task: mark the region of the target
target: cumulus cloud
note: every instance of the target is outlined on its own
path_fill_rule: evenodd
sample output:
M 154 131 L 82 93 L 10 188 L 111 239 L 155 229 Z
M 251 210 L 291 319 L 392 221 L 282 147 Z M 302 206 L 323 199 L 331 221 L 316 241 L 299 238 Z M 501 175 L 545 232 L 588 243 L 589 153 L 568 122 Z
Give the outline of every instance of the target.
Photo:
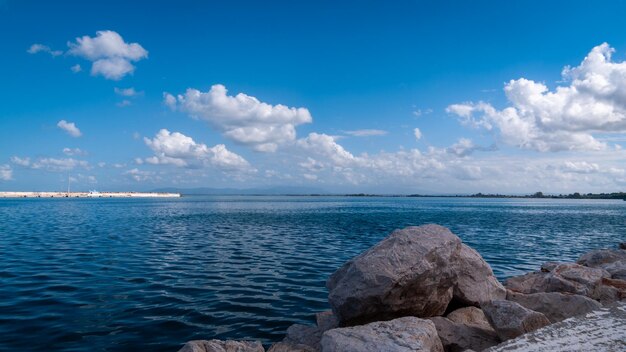
M 49 54 L 53 57 L 59 56 L 63 54 L 63 51 L 57 50 L 53 50 L 48 46 L 41 44 L 32 44 L 28 50 L 26 51 L 30 54 L 45 53 Z
M 380 136 L 382 136 L 388 134 L 388 131 L 376 129 L 362 129 L 358 130 L 346 131 L 343 132 L 351 136 L 358 137 Z
M 566 161 L 561 169 L 566 172 L 581 173 L 592 173 L 597 172 L 601 169 L 597 163 L 591 163 L 584 161 L 576 161 L 574 162 L 570 161 Z
M 78 64 L 71 66 L 70 69 L 73 73 L 77 73 L 82 71 L 82 67 Z
M 10 165 L 4 164 L 5 165 L 0 165 L 0 180 L 3 181 L 7 181 L 12 180 L 13 176 L 13 171 Z
M 593 48 L 578 67 L 565 67 L 562 73 L 563 78 L 568 84 L 551 90 L 543 83 L 523 78 L 512 80 L 505 85 L 504 91 L 510 106 L 500 110 L 485 102 L 455 104 L 448 106 L 447 111 L 460 117 L 462 122 L 473 127 L 482 128 L 498 133 L 503 142 L 517 147 L 536 150 L 541 152 L 574 150 L 579 151 L 595 151 L 607 149 L 606 143 L 596 138 L 593 134 L 606 133 L 626 133 L 626 61 L 614 62 L 612 56 L 614 49 L 605 43 Z
M 265 152 L 273 152 L 282 144 L 294 141 L 296 137 L 295 126 L 312 122 L 312 117 L 306 108 L 289 107 L 281 104 L 273 105 L 260 101 L 256 98 L 242 93 L 232 96 L 227 95 L 227 90 L 225 86 L 218 84 L 211 87 L 207 93 L 194 89 L 189 89 L 182 95 L 174 96 L 168 93 L 164 93 L 164 102 L 171 108 L 185 112 L 195 118 L 207 121 L 212 126 L 222 132 L 224 136 L 242 144 L 251 146 L 254 150 Z
M 77 38 L 75 42 L 68 42 L 69 49 L 68 53 L 72 55 L 84 58 L 92 62 L 91 75 L 101 75 L 108 79 L 115 80 L 119 80 L 125 76 L 134 72 L 135 68 L 133 62 L 139 61 L 148 57 L 148 52 L 138 43 L 126 43 L 122 37 L 115 31 L 106 30 L 97 32 L 95 37 L 84 36 Z
M 222 143 L 211 147 L 201 143 L 196 143 L 193 139 L 178 132 L 171 132 L 166 129 L 161 129 L 154 138 L 144 138 L 144 143 L 156 154 L 144 160 L 150 164 L 169 164 L 181 167 L 189 167 L 214 166 L 223 170 L 246 171 L 251 171 L 250 164 L 241 156 L 228 150 Z
M 61 120 L 57 123 L 57 127 L 58 127 L 68 133 L 70 136 L 75 137 L 80 137 L 82 134 L 79 128 L 72 122 L 68 122 L 65 120 Z
M 422 136 L 422 133 L 420 129 L 418 128 L 414 128 L 413 133 L 414 131 L 414 137 L 417 139 L 415 140 L 420 140 Z

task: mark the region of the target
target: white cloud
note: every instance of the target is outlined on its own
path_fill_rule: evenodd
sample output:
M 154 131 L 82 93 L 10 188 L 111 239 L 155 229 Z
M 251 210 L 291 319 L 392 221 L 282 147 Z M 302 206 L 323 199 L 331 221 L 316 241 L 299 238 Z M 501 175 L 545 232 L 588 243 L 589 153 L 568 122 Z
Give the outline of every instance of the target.
M 414 128 L 413 133 L 414 131 L 414 136 L 416 140 L 420 140 L 422 136 L 422 133 L 420 129 L 418 128 Z
M 39 53 L 41 52 L 50 54 L 53 57 L 59 56 L 63 54 L 63 51 L 55 50 L 53 50 L 48 46 L 40 44 L 32 44 L 30 48 L 26 51 L 30 54 L 34 54 Z
M 149 181 L 153 181 L 159 177 L 155 177 L 155 173 L 150 171 L 139 170 L 138 168 L 133 168 L 135 169 L 128 170 L 123 173 L 123 175 L 126 175 L 130 177 L 134 180 L 138 182 Z
M 209 165 L 217 167 L 224 170 L 243 171 L 252 171 L 249 163 L 241 156 L 228 150 L 222 143 L 211 147 L 201 143 L 196 143 L 193 139 L 178 132 L 171 132 L 166 129 L 161 129 L 153 139 L 144 138 L 144 143 L 156 154 L 146 159 L 145 162 L 151 164 L 169 164 L 181 167 L 200 167 Z
M 135 87 L 125 88 L 121 88 L 115 87 L 114 90 L 115 93 L 121 96 L 128 97 L 133 97 L 138 95 L 142 93 L 137 91 L 133 88 Z
M 132 102 L 129 100 L 128 100 L 125 99 L 120 102 L 116 103 L 116 106 L 121 107 L 126 107 L 132 105 Z
M 469 155 L 476 151 L 493 151 L 497 150 L 496 144 L 486 147 L 474 144 L 472 140 L 465 138 L 460 138 L 457 142 L 449 147 L 445 148 L 446 152 L 460 157 L 464 157 Z
M 449 105 L 447 112 L 458 115 L 465 124 L 497 132 L 504 142 L 511 145 L 543 152 L 571 150 L 596 151 L 606 149 L 607 145 L 593 135 L 599 133 L 626 133 L 626 61 L 614 62 L 611 57 L 614 50 L 605 43 L 592 49 L 579 66 L 573 68 L 567 67 L 563 70 L 563 78 L 570 85 L 557 87 L 551 91 L 545 84 L 522 78 L 506 83 L 504 90 L 510 105 L 502 110 L 498 110 L 488 103 L 468 103 Z
M 60 120 L 57 124 L 58 127 L 63 130 L 67 132 L 70 136 L 75 137 L 80 137 L 82 134 L 79 128 L 72 122 L 68 122 L 65 120 Z
M 84 151 L 79 148 L 67 148 L 67 147 L 63 149 L 63 153 L 66 155 L 71 156 L 86 156 L 87 154 L 88 153 Z
M 413 111 L 413 115 L 417 117 L 421 117 L 420 116 L 429 114 L 433 112 L 433 110 L 429 108 L 427 109 L 421 110 L 423 109 L 417 109 Z
M 3 181 L 7 181 L 12 180 L 13 176 L 13 171 L 10 165 L 4 164 L 5 165 L 0 165 L 0 180 Z
M 351 136 L 358 137 L 380 136 L 382 136 L 388 134 L 388 131 L 376 129 L 362 129 L 358 130 L 346 131 L 343 132 Z
M 597 163 L 589 163 L 585 161 L 580 161 L 574 162 L 570 161 L 566 161 L 561 169 L 566 172 L 581 173 L 592 173 L 597 172 L 601 169 Z
M 68 53 L 77 56 L 84 58 L 92 62 L 91 75 L 101 75 L 107 79 L 118 80 L 129 74 L 134 73 L 135 67 L 132 63 L 139 61 L 148 57 L 148 52 L 139 43 L 126 43 L 124 40 L 117 32 L 108 30 L 96 32 L 96 37 L 85 36 L 77 38 L 75 42 L 68 42 L 69 49 Z
M 82 71 L 82 67 L 78 64 L 71 66 L 70 69 L 73 73 L 77 73 Z
M 294 141 L 296 137 L 295 126 L 311 122 L 312 118 L 307 108 L 300 108 L 288 107 L 282 104 L 272 105 L 260 101 L 256 98 L 242 93 L 232 96 L 227 95 L 227 89 L 222 85 L 216 84 L 207 93 L 194 89 L 188 89 L 184 95 L 174 96 L 168 93 L 164 93 L 164 102 L 173 109 L 177 109 L 187 113 L 193 117 L 207 121 L 227 137 L 239 143 L 251 146 L 255 150 L 265 152 L 274 152 L 281 144 Z
M 33 161 L 28 157 L 24 158 L 13 156 L 11 159 L 12 163 L 24 167 L 34 169 L 41 169 L 49 171 L 64 171 L 71 170 L 78 167 L 86 169 L 90 168 L 88 162 L 84 160 L 79 160 L 72 158 L 64 158 L 60 159 L 56 158 L 39 158 Z

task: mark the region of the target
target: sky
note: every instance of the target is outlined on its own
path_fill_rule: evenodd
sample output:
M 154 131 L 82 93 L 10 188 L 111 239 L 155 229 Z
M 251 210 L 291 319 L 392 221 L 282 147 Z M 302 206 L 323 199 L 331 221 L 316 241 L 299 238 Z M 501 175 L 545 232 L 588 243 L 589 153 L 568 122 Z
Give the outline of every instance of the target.
M 70 178 L 73 190 L 142 191 L 166 187 L 254 188 L 289 187 L 333 193 L 422 193 L 426 194 L 615 192 L 626 190 L 626 69 L 626 2 L 613 1 L 437 1 L 284 1 L 254 2 L 174 1 L 96 2 L 0 0 L 0 98 L 0 191 L 65 191 Z

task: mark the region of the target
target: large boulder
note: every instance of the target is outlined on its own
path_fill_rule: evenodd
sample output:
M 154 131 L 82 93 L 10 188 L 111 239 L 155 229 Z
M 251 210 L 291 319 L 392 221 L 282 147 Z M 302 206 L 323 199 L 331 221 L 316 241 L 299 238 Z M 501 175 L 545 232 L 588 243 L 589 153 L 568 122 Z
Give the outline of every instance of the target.
M 215 339 L 211 340 L 195 340 L 187 342 L 178 352 L 264 352 L 265 350 L 261 343 L 256 341 L 246 341 L 224 340 L 218 340 Z
M 478 252 L 466 245 L 462 244 L 461 249 L 456 261 L 455 266 L 456 281 L 453 292 L 453 297 L 457 300 L 465 304 L 479 306 L 481 302 L 504 298 L 506 294 L 506 290 L 494 275 L 492 269 L 483 259 Z
M 517 293 L 512 291 L 508 291 L 507 296 L 507 300 L 515 302 L 529 309 L 543 314 L 553 323 L 563 320 L 567 318 L 586 313 L 598 309 L 603 306 L 598 302 L 585 296 L 570 294 L 557 293 L 557 292 L 525 294 Z
M 484 313 L 481 309 L 471 306 L 470 307 L 466 307 L 455 310 L 447 315 L 447 318 L 456 323 L 462 324 L 487 330 L 493 331 L 493 329 L 489 323 Z
M 445 317 L 433 317 L 429 318 L 435 325 L 439 337 L 446 352 L 458 352 L 465 351 L 469 349 L 477 351 L 481 351 L 488 348 L 496 345 L 501 342 L 495 331 L 491 328 L 485 329 L 474 326 L 467 325 L 455 322 Z
M 443 352 L 442 345 L 433 322 L 413 317 L 402 317 L 395 320 L 374 322 L 364 325 L 329 330 L 324 333 L 321 340 L 322 352 L 354 352 L 371 351 L 404 352 L 422 351 Z
M 495 330 L 499 338 L 503 341 L 508 340 L 550 324 L 550 322 L 546 316 L 541 313 L 528 309 L 515 302 L 504 300 L 495 300 L 495 301 L 484 303 L 482 308 L 491 325 Z
M 267 352 L 317 352 L 319 351 L 307 345 L 288 343 L 290 342 L 279 342 L 274 344 L 269 348 Z
M 504 298 L 506 293 L 504 289 L 495 278 L 490 268 L 477 253 L 461 243 L 461 240 L 446 228 L 436 225 L 426 225 L 397 230 L 370 249 L 346 263 L 329 278 L 327 285 L 329 292 L 329 302 L 342 326 L 359 324 L 405 316 L 431 317 L 443 314 L 454 296 L 461 303 L 478 305 L 480 302 Z

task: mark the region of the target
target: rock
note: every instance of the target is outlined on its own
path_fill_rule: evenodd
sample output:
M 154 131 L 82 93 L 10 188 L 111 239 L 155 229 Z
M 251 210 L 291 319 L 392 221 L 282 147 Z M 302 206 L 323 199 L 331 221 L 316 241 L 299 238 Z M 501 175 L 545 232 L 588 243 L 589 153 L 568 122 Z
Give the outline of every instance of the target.
M 563 263 L 560 262 L 547 262 L 543 264 L 542 263 L 541 270 L 543 272 L 550 272 L 559 265 Z
M 178 352 L 264 352 L 265 350 L 262 345 L 262 344 L 256 341 L 245 341 L 225 340 L 225 341 L 213 339 L 214 340 L 196 340 L 187 342 Z
M 604 269 L 611 274 L 611 278 L 613 279 L 626 280 L 626 262 L 622 261 L 618 262 L 616 262 L 608 264 L 607 264 L 602 268 Z
M 526 308 L 543 314 L 553 323 L 578 315 L 587 313 L 594 310 L 598 309 L 603 306 L 598 302 L 585 296 L 570 294 L 566 294 L 554 292 L 546 293 L 522 294 L 509 291 L 507 295 L 507 300 L 515 302 Z
M 546 352 L 597 351 L 626 351 L 626 304 L 608 306 L 584 315 L 578 316 L 547 326 L 491 348 L 485 351 L 494 352 Z
M 381 320 L 387 320 L 402 316 L 430 317 L 443 314 L 454 296 L 461 302 L 477 304 L 484 300 L 505 297 L 505 292 L 492 274 L 491 270 L 477 253 L 461 243 L 460 239 L 445 228 L 437 225 L 426 225 L 418 227 L 410 227 L 396 231 L 370 249 L 346 263 L 330 277 L 327 283 L 330 304 L 341 326 L 360 324 Z
M 318 329 L 323 333 L 324 332 L 331 329 L 338 328 L 339 324 L 338 320 L 331 310 L 322 312 L 316 314 L 316 321 Z
M 307 345 L 297 344 L 293 344 L 285 342 L 279 342 L 272 345 L 267 352 L 316 352 L 319 351 Z
M 616 262 L 626 262 L 626 251 L 621 250 L 605 249 L 601 249 L 599 250 L 594 250 L 582 255 L 578 260 L 577 263 L 578 264 L 590 267 L 598 268 L 602 268 L 606 265 Z
M 444 352 L 433 322 L 413 317 L 402 317 L 395 320 L 374 322 L 365 325 L 328 330 L 323 334 L 321 344 L 323 352 L 353 352 L 374 351 L 397 352 L 422 351 Z
M 484 313 L 480 308 L 472 307 L 465 307 L 456 310 L 448 314 L 447 317 L 449 319 L 453 322 L 483 329 L 487 330 L 494 331 L 487 319 Z
M 453 298 L 468 305 L 480 306 L 481 302 L 504 299 L 506 295 L 506 290 L 495 277 L 491 268 L 475 250 L 463 244 L 457 260 L 455 272 L 457 276 L 456 283 L 453 292 Z
M 317 327 L 299 324 L 294 324 L 289 327 L 286 332 L 286 336 L 281 342 L 295 346 L 299 345 L 303 345 L 308 346 L 314 350 L 319 351 L 320 349 L 320 342 L 322 333 Z
M 618 248 L 622 250 L 626 250 L 626 242 L 621 242 L 618 246 Z
M 571 293 L 591 297 L 592 293 L 596 286 L 600 284 L 603 278 L 610 278 L 610 274 L 606 270 L 599 268 L 593 268 L 571 263 L 563 263 L 554 267 L 548 272 L 534 272 L 519 276 L 507 279 L 504 286 L 511 291 L 528 294 L 542 292 L 558 292 Z
M 496 345 L 501 342 L 495 331 L 490 327 L 488 330 L 473 326 L 458 323 L 444 317 L 433 317 L 429 318 L 435 325 L 439 337 L 446 352 L 460 352 L 469 349 L 480 351 Z
M 541 313 L 533 311 L 524 307 L 517 303 L 511 301 L 501 300 L 497 300 L 483 304 L 482 308 L 487 318 L 491 325 L 495 330 L 499 338 L 504 341 L 508 340 L 550 324 L 550 322 L 546 316 Z
M 613 279 L 609 279 L 603 278 L 600 283 L 600 284 L 596 286 L 591 294 L 591 298 L 595 299 L 599 301 L 604 305 L 607 305 L 619 301 L 626 299 L 626 281 L 622 280 Z

